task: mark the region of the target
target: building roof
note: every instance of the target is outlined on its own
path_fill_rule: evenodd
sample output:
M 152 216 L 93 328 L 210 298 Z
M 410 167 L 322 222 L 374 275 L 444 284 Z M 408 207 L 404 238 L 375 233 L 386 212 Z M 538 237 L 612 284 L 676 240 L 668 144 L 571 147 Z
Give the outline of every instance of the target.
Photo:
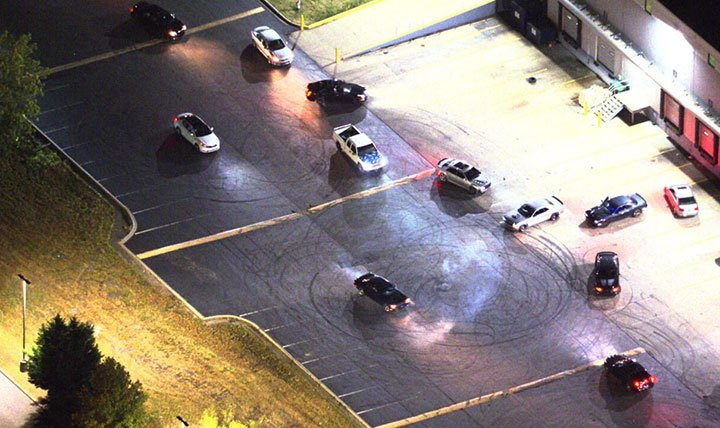
M 716 0 L 658 0 L 662 4 L 703 39 L 717 50 L 720 51 L 720 12 L 720 1 Z

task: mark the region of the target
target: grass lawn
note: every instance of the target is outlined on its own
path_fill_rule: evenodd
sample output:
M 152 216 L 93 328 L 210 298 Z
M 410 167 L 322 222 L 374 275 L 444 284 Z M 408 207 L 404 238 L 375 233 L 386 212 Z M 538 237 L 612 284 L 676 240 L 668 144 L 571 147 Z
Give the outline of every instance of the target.
M 316 22 L 361 5 L 372 0 L 301 0 L 301 11 L 296 10 L 296 0 L 266 0 L 271 4 L 287 18 L 296 24 L 300 24 L 300 18 L 301 14 L 304 16 L 306 25 Z
M 125 366 L 133 378 L 140 380 L 149 396 L 148 408 L 156 415 L 157 426 L 176 425 L 175 415 L 181 415 L 192 424 L 198 421 L 204 410 L 214 406 L 218 413 L 230 411 L 239 422 L 259 421 L 261 426 L 341 427 L 358 426 L 357 422 L 294 364 L 243 324 L 206 325 L 195 317 L 175 298 L 119 254 L 111 244 L 114 210 L 62 161 L 45 169 L 29 168 L 16 152 L 0 146 L 0 325 L 0 366 L 34 396 L 44 396 L 44 391 L 33 388 L 18 368 L 22 345 L 22 287 L 16 273 L 22 273 L 32 281 L 28 293 L 28 349 L 32 348 L 39 326 L 57 313 L 93 323 L 96 327 L 98 344 L 102 353 L 113 357 Z

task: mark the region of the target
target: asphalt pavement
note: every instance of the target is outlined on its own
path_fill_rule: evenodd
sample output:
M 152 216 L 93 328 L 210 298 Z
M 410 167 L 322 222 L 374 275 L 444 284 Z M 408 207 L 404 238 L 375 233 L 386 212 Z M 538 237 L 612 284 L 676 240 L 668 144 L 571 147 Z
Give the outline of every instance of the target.
M 442 48 L 440 36 L 340 64 L 331 72 L 301 49 L 307 37 L 263 11 L 191 34 L 179 42 L 132 48 L 149 37 L 129 21 L 123 2 L 102 5 L 77 2 L 71 26 L 60 20 L 53 22 L 55 42 L 44 31 L 53 10 L 23 3 L 3 6 L 14 19 L 12 28 L 38 33 L 41 61 L 57 66 L 120 49 L 130 50 L 53 74 L 49 77 L 38 126 L 133 212 L 139 228 L 126 245 L 136 254 L 262 222 L 273 222 L 266 227 L 142 260 L 204 316 L 236 314 L 256 323 L 370 425 L 380 425 L 537 380 L 602 357 L 643 345 L 656 329 L 668 330 L 667 320 L 654 318 L 651 326 L 628 320 L 649 296 L 623 301 L 609 317 L 601 303 L 587 300 L 590 265 L 577 242 L 577 201 L 568 200 L 569 218 L 519 237 L 497 226 L 502 211 L 536 185 L 550 163 L 534 169 L 539 153 L 512 157 L 514 145 L 500 139 L 502 118 L 466 100 L 484 100 L 498 84 L 489 79 L 503 74 L 477 63 L 448 71 L 444 67 L 460 57 L 467 62 L 467 52 Z M 651 393 L 634 398 L 614 395 L 597 368 L 540 388 L 422 422 L 420 426 L 715 426 L 717 418 L 673 365 L 651 354 L 638 356 L 662 381 Z M 468 26 L 471 36 L 453 32 L 451 37 L 491 56 L 484 60 L 509 73 L 565 76 L 569 80 L 585 78 L 569 56 L 545 60 L 494 20 Z M 447 152 L 484 162 L 483 171 L 495 182 L 489 193 L 475 198 L 429 177 L 363 193 L 427 171 Z M 330 136 L 332 127 L 351 122 L 359 124 L 391 161 L 381 174 L 361 176 L 335 148 Z M 370 101 L 366 107 L 324 109 L 303 99 L 305 85 L 332 73 L 370 86 Z M 408 310 L 393 315 L 354 291 L 352 280 L 370 270 L 395 282 L 416 304 Z M 215 128 L 223 147 L 216 154 L 200 155 L 171 131 L 171 117 L 186 110 L 200 115 Z M 297 58 L 291 68 L 271 69 L 250 44 L 249 29 L 269 24 L 287 36 Z M 178 5 L 174 12 L 192 26 L 255 10 L 260 4 L 249 0 L 224 3 L 207 2 Z M 524 85 L 516 99 L 495 100 L 494 108 L 524 111 L 531 93 Z M 458 89 L 465 101 L 446 95 L 450 81 L 478 83 Z M 537 99 L 554 99 L 542 78 Z M 584 167 L 569 162 L 561 174 L 573 175 Z M 557 97 L 551 108 L 566 108 L 567 99 Z M 317 212 L 306 209 L 330 202 L 332 206 Z M 315 38 L 323 38 L 323 26 L 310 30 Z M 331 46 L 337 36 L 327 32 L 325 46 Z M 408 18 L 386 13 L 386 22 Z M 351 14 L 343 25 L 358 28 Z M 273 221 L 293 213 L 303 213 L 288 220 Z M 561 143 L 544 141 L 544 150 Z M 588 153 L 573 153 L 585 163 Z M 498 46 L 483 45 L 497 36 Z M 514 133 L 533 133 L 529 126 Z M 612 230 L 630 237 L 628 229 Z M 532 58 L 522 71 L 515 68 Z
M 4 371 L 0 370 L 0 396 L 2 399 L 0 405 L 0 426 L 10 428 L 23 426 L 28 419 L 35 411 L 34 403 L 33 399 L 26 394 Z

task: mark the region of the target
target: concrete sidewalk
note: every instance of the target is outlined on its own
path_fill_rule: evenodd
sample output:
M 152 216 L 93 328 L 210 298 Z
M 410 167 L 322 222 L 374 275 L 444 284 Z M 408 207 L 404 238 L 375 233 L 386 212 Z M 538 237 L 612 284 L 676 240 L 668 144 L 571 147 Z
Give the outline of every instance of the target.
M 367 5 L 337 19 L 314 28 L 296 32 L 293 36 L 300 48 L 309 55 L 323 68 L 335 62 L 335 48 L 339 49 L 340 57 L 345 59 L 364 52 L 404 41 L 481 19 L 495 13 L 495 0 L 454 0 L 447 2 L 436 0 L 385 0 Z
M 34 400 L 21 389 L 14 382 L 4 371 L 0 370 L 0 427 L 22 427 L 36 409 Z

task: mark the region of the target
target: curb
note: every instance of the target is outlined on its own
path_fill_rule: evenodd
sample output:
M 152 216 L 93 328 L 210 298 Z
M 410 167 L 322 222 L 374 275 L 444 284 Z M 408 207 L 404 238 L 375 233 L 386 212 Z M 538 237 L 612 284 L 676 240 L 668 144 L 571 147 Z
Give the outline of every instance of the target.
M 368 424 L 333 392 L 308 370 L 303 366 L 256 324 L 251 321 L 235 315 L 220 315 L 205 317 L 131 251 L 124 245 L 134 234 L 137 228 L 137 222 L 129 209 L 113 195 L 73 159 L 66 154 L 61 148 L 31 121 L 29 121 L 33 127 L 62 158 L 68 160 L 74 171 L 87 179 L 99 194 L 109 199 L 112 205 L 121 211 L 122 215 L 132 226 L 130 232 L 119 241 L 115 243 L 114 247 L 120 249 L 123 256 L 137 266 L 166 289 L 186 307 L 194 316 L 207 325 L 214 320 L 235 320 L 245 323 L 267 340 L 272 345 L 305 373 L 311 381 L 318 385 L 328 394 L 359 423 L 364 427 L 370 428 Z M 16 382 L 0 369 L 0 373 L 4 375 L 37 405 L 37 402 L 22 388 Z
M 207 324 L 211 323 L 215 324 L 220 323 L 230 323 L 236 321 L 244 323 L 250 326 L 257 333 L 275 346 L 283 355 L 289 359 L 309 377 L 312 381 L 318 385 L 328 394 L 333 397 L 338 404 L 355 418 L 363 427 L 370 428 L 368 424 L 354 411 L 323 383 L 304 366 L 298 360 L 293 357 L 272 338 L 255 323 L 247 319 L 234 315 L 216 315 L 205 317 L 204 320 Z
M 419 38 L 426 37 L 432 34 L 445 31 L 453 27 L 432 31 L 426 34 L 420 34 L 405 40 L 404 39 L 414 34 L 437 25 L 486 6 L 498 0 L 480 0 L 478 4 L 461 11 L 450 14 L 430 22 L 422 24 L 414 28 L 403 33 L 381 41 L 377 41 L 365 48 L 360 49 L 343 56 L 341 58 L 343 61 L 379 49 L 411 41 Z
M 137 223 L 131 211 L 80 165 L 73 159 L 60 147 L 31 121 L 28 120 L 37 133 L 46 141 L 60 157 L 69 162 L 72 169 L 77 173 L 87 179 L 96 192 L 111 202 L 121 213 L 126 222 L 131 225 L 131 229 L 118 243 L 123 244 L 132 237 L 137 229 Z
M 295 28 L 296 29 L 300 29 L 300 25 L 294 23 L 277 9 L 273 4 L 271 4 L 269 0 L 257 0 L 278 18 L 286 24 Z
M 6 378 L 25 395 L 32 401 L 32 405 L 36 405 L 39 403 L 30 395 L 31 394 L 27 391 L 18 383 L 1 368 L 0 369 L 0 374 L 1 374 Z
M 353 8 L 340 13 L 316 22 L 315 22 L 305 27 L 308 29 L 313 29 L 341 18 L 363 9 L 367 7 L 384 1 L 385 0 L 372 0 Z

